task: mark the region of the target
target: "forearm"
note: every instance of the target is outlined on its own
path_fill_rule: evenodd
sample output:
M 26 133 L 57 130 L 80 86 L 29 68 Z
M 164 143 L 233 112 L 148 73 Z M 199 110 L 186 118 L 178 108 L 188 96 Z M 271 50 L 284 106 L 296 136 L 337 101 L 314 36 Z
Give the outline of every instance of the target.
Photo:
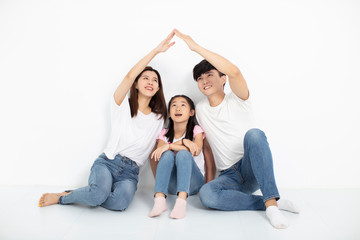
M 188 151 L 189 149 L 181 143 L 181 141 L 175 143 L 171 143 L 171 150 L 175 151 L 186 150 Z
M 215 177 L 216 168 L 212 151 L 210 146 L 206 139 L 205 141 L 204 139 L 204 149 L 203 149 L 205 164 L 205 182 L 208 182 L 214 179 Z
M 127 78 L 135 80 L 135 79 L 140 73 L 140 72 L 144 70 L 144 69 L 150 62 L 159 52 L 157 49 L 158 48 L 155 48 L 151 51 L 132 67 L 128 73 L 125 78 Z
M 206 183 L 214 179 L 215 177 L 215 170 L 217 169 L 213 168 L 211 167 L 213 166 L 206 166 L 205 173 L 205 183 Z
M 230 77 L 233 77 L 241 74 L 241 73 L 238 67 L 230 62 L 230 61 L 220 55 L 209 50 L 197 44 L 196 44 L 192 50 L 200 55 L 213 65 L 216 69 Z
M 144 69 L 148 64 L 158 53 L 155 48 L 154 49 L 144 57 L 134 66 L 131 69 L 127 74 L 120 84 L 116 90 L 114 94 L 114 98 L 117 104 L 120 105 L 124 99 L 135 80 L 135 79 Z

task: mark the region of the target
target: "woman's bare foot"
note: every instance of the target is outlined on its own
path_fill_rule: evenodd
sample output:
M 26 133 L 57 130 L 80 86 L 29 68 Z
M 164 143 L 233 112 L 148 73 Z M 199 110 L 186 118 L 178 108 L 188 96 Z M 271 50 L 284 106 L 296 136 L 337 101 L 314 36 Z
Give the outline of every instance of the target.
M 46 193 L 42 195 L 39 201 L 39 207 L 43 207 L 59 203 L 59 199 L 62 195 L 63 196 L 70 194 L 70 192 L 65 192 L 61 193 Z

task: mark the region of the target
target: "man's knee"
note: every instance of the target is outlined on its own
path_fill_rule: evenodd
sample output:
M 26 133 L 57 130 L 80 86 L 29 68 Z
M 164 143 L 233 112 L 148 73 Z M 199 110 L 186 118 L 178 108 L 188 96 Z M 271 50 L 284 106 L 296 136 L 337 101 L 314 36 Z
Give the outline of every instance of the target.
M 199 197 L 202 204 L 204 206 L 208 208 L 215 208 L 217 204 L 218 198 L 218 196 L 211 183 L 212 182 L 209 182 L 201 187 L 199 193 Z
M 248 130 L 246 134 L 245 133 L 244 142 L 246 144 L 253 144 L 262 143 L 266 140 L 267 142 L 265 133 L 262 130 L 255 128 Z

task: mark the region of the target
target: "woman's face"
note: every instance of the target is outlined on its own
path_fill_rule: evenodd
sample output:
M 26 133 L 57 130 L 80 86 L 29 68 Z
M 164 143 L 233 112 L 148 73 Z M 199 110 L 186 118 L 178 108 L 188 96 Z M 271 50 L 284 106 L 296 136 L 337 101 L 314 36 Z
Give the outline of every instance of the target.
M 156 73 L 152 71 L 144 71 L 138 80 L 136 84 L 136 89 L 138 89 L 139 96 L 140 95 L 144 95 L 142 96 L 150 97 L 154 96 L 159 89 L 159 80 Z
M 195 111 L 194 110 L 190 108 L 190 106 L 185 98 L 181 97 L 177 97 L 173 99 L 170 104 L 170 110 L 169 108 L 170 117 L 174 122 L 178 123 L 183 122 L 187 122 L 190 117 L 193 116 Z

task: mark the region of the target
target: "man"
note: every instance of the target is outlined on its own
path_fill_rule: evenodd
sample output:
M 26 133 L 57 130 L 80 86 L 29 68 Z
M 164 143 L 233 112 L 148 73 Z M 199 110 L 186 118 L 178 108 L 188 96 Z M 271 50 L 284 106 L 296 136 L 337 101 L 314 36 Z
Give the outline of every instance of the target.
M 219 177 L 205 184 L 200 191 L 200 199 L 203 205 L 209 208 L 221 210 L 266 210 L 266 214 L 274 228 L 284 228 L 288 227 L 287 219 L 281 214 L 280 209 L 298 213 L 297 207 L 291 202 L 287 200 L 279 200 L 280 198 L 274 177 L 272 155 L 265 134 L 261 130 L 253 128 L 252 111 L 249 91 L 245 80 L 237 66 L 223 57 L 200 46 L 189 36 L 183 34 L 175 29 L 175 34 L 185 42 L 191 50 L 206 58 L 193 68 L 193 76 L 198 85 L 199 89 L 207 98 L 199 102 L 196 107 L 196 115 L 199 123 L 205 131 L 207 140 L 213 152 L 216 166 L 220 173 Z M 225 94 L 224 87 L 228 75 L 231 90 L 230 94 Z M 253 195 L 251 194 L 260 188 L 262 196 Z

